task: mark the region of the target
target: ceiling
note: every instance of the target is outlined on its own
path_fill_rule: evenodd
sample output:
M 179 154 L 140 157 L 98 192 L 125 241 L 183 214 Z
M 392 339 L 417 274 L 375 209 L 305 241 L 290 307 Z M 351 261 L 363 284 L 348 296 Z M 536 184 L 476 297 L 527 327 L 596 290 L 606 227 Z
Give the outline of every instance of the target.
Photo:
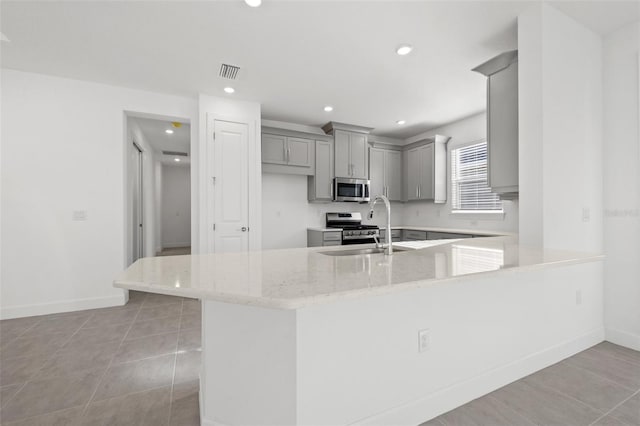
M 3 0 L 1 4 L 1 30 L 12 42 L 3 44 L 3 67 L 189 96 L 201 93 L 261 102 L 263 118 L 317 126 L 331 120 L 375 128 L 373 134 L 405 138 L 479 112 L 485 109 L 485 78 L 470 69 L 503 51 L 516 48 L 516 16 L 532 3 L 524 1 L 426 1 L 281 1 L 265 0 L 260 8 L 249 8 L 240 0 L 196 2 L 183 1 L 157 2 L 82 1 L 76 2 L 14 2 Z M 634 2 L 608 2 L 605 8 L 601 2 L 560 2 L 564 11 L 601 32 L 607 32 L 629 20 Z M 241 66 L 238 81 L 230 82 L 217 76 L 222 62 Z M 400 43 L 412 44 L 415 50 L 404 58 L 394 53 Z M 237 89 L 234 95 L 225 94 L 221 89 L 230 85 Z M 324 105 L 333 105 L 334 112 L 323 112 Z M 397 125 L 396 120 L 407 120 L 404 126 Z
M 174 127 L 170 121 L 161 120 L 137 117 L 130 117 L 130 120 L 134 121 L 138 124 L 148 143 L 159 153 L 165 151 L 184 152 L 190 155 L 190 125 L 183 122 L 180 128 Z M 171 156 L 163 155 L 160 161 L 164 164 L 171 165 L 183 165 L 190 164 L 190 156 L 185 157 L 179 156 Z M 167 129 L 173 130 L 173 134 L 166 134 Z M 181 162 L 175 162 L 173 158 L 180 158 Z

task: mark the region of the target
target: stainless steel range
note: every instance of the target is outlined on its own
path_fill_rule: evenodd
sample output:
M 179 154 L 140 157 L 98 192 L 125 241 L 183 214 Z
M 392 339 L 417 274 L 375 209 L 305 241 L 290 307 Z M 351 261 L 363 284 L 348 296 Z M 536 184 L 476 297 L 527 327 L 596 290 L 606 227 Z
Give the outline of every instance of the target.
M 379 238 L 379 227 L 375 225 L 362 225 L 362 217 L 360 212 L 354 212 L 350 213 L 326 213 L 326 228 L 338 228 L 342 229 L 342 245 L 359 244 L 374 243 L 376 238 Z

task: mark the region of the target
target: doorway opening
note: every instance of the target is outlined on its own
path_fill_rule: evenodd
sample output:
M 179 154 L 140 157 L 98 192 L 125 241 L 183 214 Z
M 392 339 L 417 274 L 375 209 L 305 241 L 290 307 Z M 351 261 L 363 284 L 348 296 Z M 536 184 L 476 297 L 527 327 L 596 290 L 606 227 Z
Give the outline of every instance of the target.
M 129 223 L 127 239 L 127 264 L 131 264 L 141 257 L 191 254 L 191 130 L 189 120 L 183 120 L 126 113 L 127 141 L 127 181 L 128 197 L 127 219 Z

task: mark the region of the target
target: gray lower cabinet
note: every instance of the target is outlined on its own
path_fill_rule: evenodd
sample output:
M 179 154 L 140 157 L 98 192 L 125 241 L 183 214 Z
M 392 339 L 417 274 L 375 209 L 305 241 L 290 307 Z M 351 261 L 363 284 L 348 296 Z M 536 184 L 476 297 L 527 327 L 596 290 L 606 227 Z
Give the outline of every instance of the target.
M 314 148 L 314 141 L 309 139 L 270 134 L 262 134 L 262 163 L 269 164 L 284 165 L 288 166 L 310 168 L 312 164 L 312 151 Z
M 308 177 L 308 201 L 325 202 L 332 201 L 333 197 L 334 158 L 334 145 L 333 141 L 323 141 L 317 140 L 315 143 L 315 169 L 313 174 Z
M 402 229 L 392 229 L 391 232 L 392 241 L 394 242 L 398 242 L 403 241 Z M 386 242 L 386 234 L 384 230 L 380 230 L 380 242 Z
M 438 135 L 425 144 L 414 147 L 405 152 L 405 162 L 404 162 L 406 169 L 405 194 L 407 201 L 422 200 L 431 200 L 437 203 L 446 203 L 447 191 L 446 184 L 447 180 L 446 155 L 446 144 L 450 138 Z
M 311 230 L 307 230 L 307 246 L 311 247 L 334 246 L 341 245 L 342 235 L 342 231 L 333 231 Z
M 427 240 L 450 239 L 455 239 L 472 238 L 473 236 L 474 235 L 468 234 L 449 233 L 441 232 L 436 232 L 428 231 L 427 234 Z
M 425 231 L 413 230 L 405 229 L 403 232 L 403 240 L 406 241 L 420 241 L 427 240 L 427 232 Z
M 372 197 L 378 195 L 384 195 L 392 201 L 402 201 L 402 153 L 399 151 L 377 148 L 370 148 L 369 153 L 369 178 L 371 182 L 370 193 Z

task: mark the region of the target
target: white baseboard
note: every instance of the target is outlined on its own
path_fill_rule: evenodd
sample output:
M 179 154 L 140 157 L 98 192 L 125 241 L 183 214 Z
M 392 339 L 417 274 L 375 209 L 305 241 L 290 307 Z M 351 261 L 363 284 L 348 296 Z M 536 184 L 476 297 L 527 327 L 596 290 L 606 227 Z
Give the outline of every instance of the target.
M 353 425 L 368 426 L 378 425 L 413 426 L 434 418 L 464 404 L 573 355 L 603 341 L 605 333 L 603 328 L 598 328 L 582 336 L 535 353 L 503 366 L 494 369 L 460 383 L 455 384 L 421 399 L 355 422 Z
M 96 298 L 78 299 L 61 301 L 39 304 L 14 306 L 4 307 L 0 309 L 0 319 L 7 319 L 43 315 L 68 312 L 116 306 L 120 306 L 125 305 L 127 296 L 123 290 L 121 295 Z
M 178 242 L 180 243 L 175 243 L 163 244 L 162 248 L 165 249 L 169 248 L 173 248 L 190 247 L 191 243 L 189 242 Z
M 635 350 L 640 351 L 640 335 L 629 332 L 608 327 L 605 327 L 605 339 L 610 342 L 619 345 Z

